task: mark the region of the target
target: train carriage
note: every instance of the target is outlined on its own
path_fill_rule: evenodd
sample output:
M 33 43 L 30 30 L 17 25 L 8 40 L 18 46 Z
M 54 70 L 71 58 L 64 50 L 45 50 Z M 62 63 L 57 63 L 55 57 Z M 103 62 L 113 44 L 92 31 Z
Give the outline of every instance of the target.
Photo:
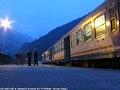
M 65 65 L 69 65 L 73 64 L 77 62 L 78 64 L 78 65 L 90 67 L 102 66 L 102 65 L 110 63 L 108 64 L 110 65 L 114 64 L 118 66 L 119 66 L 120 62 L 119 59 L 112 59 L 115 58 L 119 58 L 120 56 L 120 23 L 119 25 L 120 19 L 120 0 L 106 0 L 104 3 L 97 8 L 82 21 L 68 33 L 64 36 L 56 43 L 51 47 L 53 51 L 51 61 L 58 64 L 59 63 L 64 63 Z
M 48 50 L 42 54 L 42 62 L 43 64 L 47 64 L 51 63 L 50 54 L 50 49 Z

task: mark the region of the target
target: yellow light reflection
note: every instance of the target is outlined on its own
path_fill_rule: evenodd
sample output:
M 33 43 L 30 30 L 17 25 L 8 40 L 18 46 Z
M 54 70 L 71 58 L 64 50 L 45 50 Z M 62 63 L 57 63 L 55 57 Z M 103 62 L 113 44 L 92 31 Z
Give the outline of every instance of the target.
M 119 25 L 119 21 L 117 21 L 117 25 Z
M 4 31 L 5 30 L 9 29 L 7 28 L 11 29 L 12 27 L 10 24 L 14 23 L 11 21 L 10 22 L 7 16 L 4 21 L 2 18 L 0 27 L 4 27 Z
M 108 20 L 106 23 L 106 26 L 110 26 L 110 22 Z

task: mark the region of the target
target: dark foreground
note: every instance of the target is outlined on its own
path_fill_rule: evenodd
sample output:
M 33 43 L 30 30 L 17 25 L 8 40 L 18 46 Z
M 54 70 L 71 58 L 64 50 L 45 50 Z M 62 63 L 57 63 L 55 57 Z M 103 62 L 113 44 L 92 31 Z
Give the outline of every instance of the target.
M 114 70 L 96 69 L 87 69 L 83 68 L 65 67 L 54 66 L 42 65 L 29 67 L 25 65 L 23 66 L 10 65 L 6 65 L 4 66 L 0 66 L 0 88 L 51 88 L 51 90 L 54 88 L 66 88 L 68 89 L 53 89 L 55 90 L 120 90 L 120 70 Z M 41 89 L 44 90 L 49 90 L 47 89 Z

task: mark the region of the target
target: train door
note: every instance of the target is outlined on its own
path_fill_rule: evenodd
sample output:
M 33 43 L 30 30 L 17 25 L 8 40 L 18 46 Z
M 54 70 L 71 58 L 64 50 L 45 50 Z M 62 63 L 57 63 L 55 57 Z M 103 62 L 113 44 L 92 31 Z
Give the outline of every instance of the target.
M 70 50 L 70 36 L 69 36 L 65 38 L 64 41 L 64 55 L 65 65 L 71 65 Z

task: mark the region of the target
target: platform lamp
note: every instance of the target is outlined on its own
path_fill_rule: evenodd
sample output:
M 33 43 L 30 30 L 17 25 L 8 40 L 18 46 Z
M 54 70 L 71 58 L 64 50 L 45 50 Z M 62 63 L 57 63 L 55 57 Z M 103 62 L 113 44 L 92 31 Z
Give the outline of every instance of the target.
M 7 30 L 12 28 L 11 23 L 12 25 L 13 21 L 9 21 L 9 18 L 7 17 L 4 19 L 0 19 L 0 27 L 2 28 L 3 27 L 4 28 L 3 32 L 7 31 Z M 4 51 L 5 41 L 5 36 L 3 39 L 3 49 Z

